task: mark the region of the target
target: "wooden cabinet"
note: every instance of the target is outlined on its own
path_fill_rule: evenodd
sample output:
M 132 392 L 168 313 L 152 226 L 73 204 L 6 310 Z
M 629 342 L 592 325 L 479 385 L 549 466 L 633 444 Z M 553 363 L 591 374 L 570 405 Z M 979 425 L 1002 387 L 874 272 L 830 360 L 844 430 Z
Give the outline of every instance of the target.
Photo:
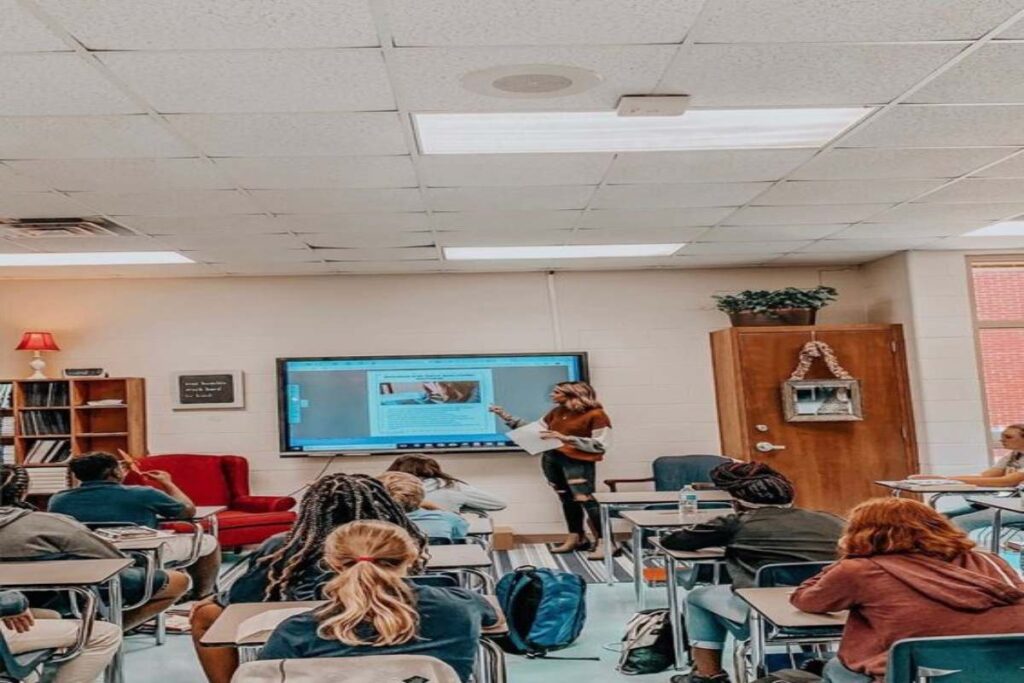
M 712 332 L 711 337 L 722 454 L 742 460 L 763 462 L 788 475 L 797 487 L 797 503 L 804 507 L 844 514 L 854 504 L 885 493 L 872 482 L 884 479 L 902 479 L 919 469 L 902 327 L 898 325 L 849 325 L 841 326 L 729 328 Z M 841 364 L 860 384 L 864 420 L 827 422 L 787 422 L 783 411 L 781 388 L 797 364 L 799 354 L 806 341 L 823 341 L 833 348 Z M 807 375 L 810 380 L 832 376 L 819 360 Z

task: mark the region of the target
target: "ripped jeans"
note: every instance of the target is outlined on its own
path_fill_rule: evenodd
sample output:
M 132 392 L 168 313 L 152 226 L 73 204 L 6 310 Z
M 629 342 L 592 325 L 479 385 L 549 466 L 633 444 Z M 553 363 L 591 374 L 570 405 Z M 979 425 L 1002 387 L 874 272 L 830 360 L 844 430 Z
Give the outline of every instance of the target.
M 559 496 L 569 533 L 585 536 L 584 515 L 588 518 L 596 536 L 601 538 L 601 529 L 599 507 L 593 497 L 596 484 L 596 463 L 573 459 L 556 450 L 543 453 L 541 462 L 544 475 L 548 482 Z

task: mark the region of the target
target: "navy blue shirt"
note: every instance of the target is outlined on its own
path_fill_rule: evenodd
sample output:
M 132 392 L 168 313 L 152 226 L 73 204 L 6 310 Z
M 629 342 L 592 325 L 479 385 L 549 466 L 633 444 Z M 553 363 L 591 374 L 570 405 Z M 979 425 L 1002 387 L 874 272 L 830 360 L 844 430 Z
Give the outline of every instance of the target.
M 67 515 L 81 522 L 107 522 L 130 523 L 155 528 L 161 518 L 177 519 L 181 517 L 186 508 L 184 504 L 162 491 L 146 486 L 129 486 L 105 480 L 99 481 L 83 482 L 78 488 L 65 490 L 53 496 L 48 505 L 49 512 Z
M 419 631 L 417 637 L 404 644 L 376 647 L 371 645 L 351 646 L 336 640 L 321 638 L 317 633 L 319 622 L 313 612 L 293 616 L 280 624 L 271 635 L 260 655 L 260 659 L 308 658 L 403 654 L 431 656 L 448 664 L 456 671 L 463 682 L 467 682 L 471 675 L 482 627 L 494 625 L 499 620 L 495 610 L 481 595 L 459 588 L 440 588 L 411 584 L 416 598 L 416 608 L 420 615 Z M 367 624 L 361 637 L 369 640 L 374 633 Z
M 268 538 L 248 559 L 248 569 L 229 588 L 218 596 L 217 602 L 223 606 L 238 603 L 265 601 L 270 567 L 261 560 L 280 549 L 286 540 L 287 533 L 281 533 Z M 322 599 L 322 587 L 334 575 L 324 569 L 318 557 L 317 561 L 308 566 L 295 568 L 291 585 L 285 596 L 286 600 L 294 601 L 317 600 Z

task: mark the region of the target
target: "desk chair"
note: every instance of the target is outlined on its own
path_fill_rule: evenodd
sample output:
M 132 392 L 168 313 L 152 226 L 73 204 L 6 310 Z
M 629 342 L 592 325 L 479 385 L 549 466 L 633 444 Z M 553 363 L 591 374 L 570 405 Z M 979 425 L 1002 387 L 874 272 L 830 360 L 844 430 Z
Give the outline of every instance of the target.
M 890 683 L 1007 683 L 1024 679 L 1024 634 L 1008 635 L 962 636 L 906 639 L 894 644 L 890 650 L 885 680 Z
M 96 598 L 94 593 L 88 589 L 75 587 L 67 589 L 70 594 L 82 600 L 78 607 L 80 626 L 74 645 L 63 652 L 53 648 L 26 652 L 14 655 L 2 632 L 0 632 L 0 681 L 17 683 L 30 677 L 47 664 L 57 664 L 71 660 L 79 655 L 91 635 L 96 613 Z M 24 610 L 8 614 L 0 612 L 0 616 L 12 616 Z
M 371 655 L 347 657 L 271 660 L 251 662 L 241 665 L 232 678 L 231 683 L 322 683 L 328 681 L 332 683 L 404 683 L 411 680 L 419 680 L 425 683 L 461 683 L 457 674 L 449 665 L 435 658 L 417 655 Z
M 619 484 L 628 483 L 653 483 L 655 491 L 677 491 L 687 485 L 700 484 L 711 484 L 709 472 L 719 465 L 732 460 L 718 455 L 680 455 L 676 456 L 662 456 L 655 459 L 652 464 L 652 476 L 644 478 L 626 479 L 607 479 L 603 482 L 615 493 Z

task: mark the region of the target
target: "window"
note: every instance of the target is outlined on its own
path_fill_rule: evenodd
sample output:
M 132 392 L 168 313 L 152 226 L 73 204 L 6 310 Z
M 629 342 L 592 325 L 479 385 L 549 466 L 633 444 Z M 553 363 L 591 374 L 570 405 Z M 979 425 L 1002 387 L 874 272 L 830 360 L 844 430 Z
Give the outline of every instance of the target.
M 1000 260 L 972 259 L 971 268 L 976 331 L 984 389 L 987 419 L 995 458 L 1005 454 L 998 446 L 1000 433 L 1007 425 L 1024 422 L 1024 258 L 1011 260 L 1004 257 Z

